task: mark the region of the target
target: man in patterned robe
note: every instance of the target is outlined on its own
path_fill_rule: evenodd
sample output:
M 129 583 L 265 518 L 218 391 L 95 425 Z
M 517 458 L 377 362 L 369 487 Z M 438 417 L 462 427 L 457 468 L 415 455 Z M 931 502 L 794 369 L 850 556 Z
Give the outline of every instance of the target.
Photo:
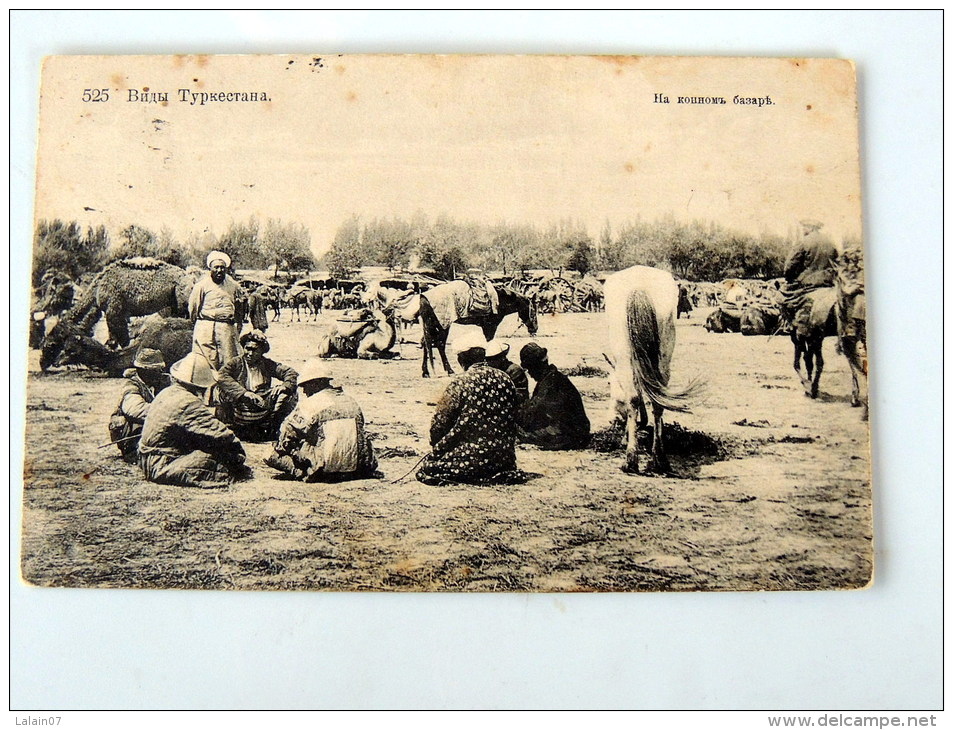
M 465 372 L 454 377 L 438 404 L 432 420 L 430 437 L 432 452 L 425 457 L 416 478 L 427 485 L 511 483 L 522 481 L 521 473 L 517 471 L 515 450 L 516 436 L 517 392 L 513 382 L 507 374 L 489 365 L 485 360 L 486 343 L 482 336 L 464 337 L 457 345 L 458 361 Z

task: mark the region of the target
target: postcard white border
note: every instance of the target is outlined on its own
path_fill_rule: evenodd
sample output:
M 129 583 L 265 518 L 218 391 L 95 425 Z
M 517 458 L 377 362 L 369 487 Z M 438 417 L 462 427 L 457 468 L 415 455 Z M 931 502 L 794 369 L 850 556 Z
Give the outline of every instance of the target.
M 438 14 L 362 11 L 315 14 L 163 11 L 88 12 L 13 11 L 11 22 L 11 412 L 10 697 L 13 710 L 81 709 L 557 708 L 706 709 L 935 709 L 941 705 L 942 460 L 940 307 L 942 282 L 941 183 L 942 15 L 938 12 L 675 12 L 669 11 L 460 13 Z M 381 52 L 597 53 L 691 55 L 837 56 L 858 62 L 866 239 L 870 269 L 877 577 L 875 587 L 865 592 L 788 594 L 438 595 L 225 593 L 35 589 L 18 582 L 18 565 L 26 336 L 38 74 L 41 57 L 50 54 L 229 52 Z

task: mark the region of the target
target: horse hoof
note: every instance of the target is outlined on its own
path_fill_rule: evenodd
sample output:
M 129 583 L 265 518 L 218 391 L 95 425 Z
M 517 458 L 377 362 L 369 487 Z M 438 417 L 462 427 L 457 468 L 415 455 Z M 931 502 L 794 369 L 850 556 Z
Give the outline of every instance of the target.
M 637 475 L 640 474 L 637 465 L 626 464 L 621 467 L 621 471 L 627 474 Z

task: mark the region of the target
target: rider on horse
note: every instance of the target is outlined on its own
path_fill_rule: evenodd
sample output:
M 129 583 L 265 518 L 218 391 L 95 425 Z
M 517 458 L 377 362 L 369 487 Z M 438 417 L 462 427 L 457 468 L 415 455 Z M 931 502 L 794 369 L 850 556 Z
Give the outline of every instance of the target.
M 782 319 L 780 331 L 789 331 L 794 328 L 797 315 L 805 303 L 808 294 L 818 289 L 833 286 L 835 278 L 834 267 L 838 257 L 837 250 L 828 238 L 818 233 L 824 224 L 811 220 L 805 220 L 800 223 L 803 235 L 786 260 L 784 270 L 785 282 L 781 290 L 783 298 L 781 305 Z

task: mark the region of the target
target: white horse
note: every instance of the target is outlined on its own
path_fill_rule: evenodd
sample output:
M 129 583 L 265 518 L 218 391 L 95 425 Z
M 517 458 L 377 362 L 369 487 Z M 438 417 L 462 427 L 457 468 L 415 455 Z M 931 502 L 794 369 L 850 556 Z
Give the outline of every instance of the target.
M 627 444 L 625 472 L 638 473 L 638 428 L 647 424 L 646 400 L 651 403 L 654 419 L 652 442 L 645 472 L 667 472 L 668 466 L 662 439 L 662 417 L 664 410 L 686 411 L 695 385 L 682 392 L 671 391 L 668 386 L 676 333 L 675 328 L 679 293 L 677 284 L 669 273 L 651 267 L 635 266 L 610 275 L 605 282 L 605 310 L 612 356 L 606 356 L 614 368 L 610 380 L 610 389 L 620 415 L 626 419 Z

